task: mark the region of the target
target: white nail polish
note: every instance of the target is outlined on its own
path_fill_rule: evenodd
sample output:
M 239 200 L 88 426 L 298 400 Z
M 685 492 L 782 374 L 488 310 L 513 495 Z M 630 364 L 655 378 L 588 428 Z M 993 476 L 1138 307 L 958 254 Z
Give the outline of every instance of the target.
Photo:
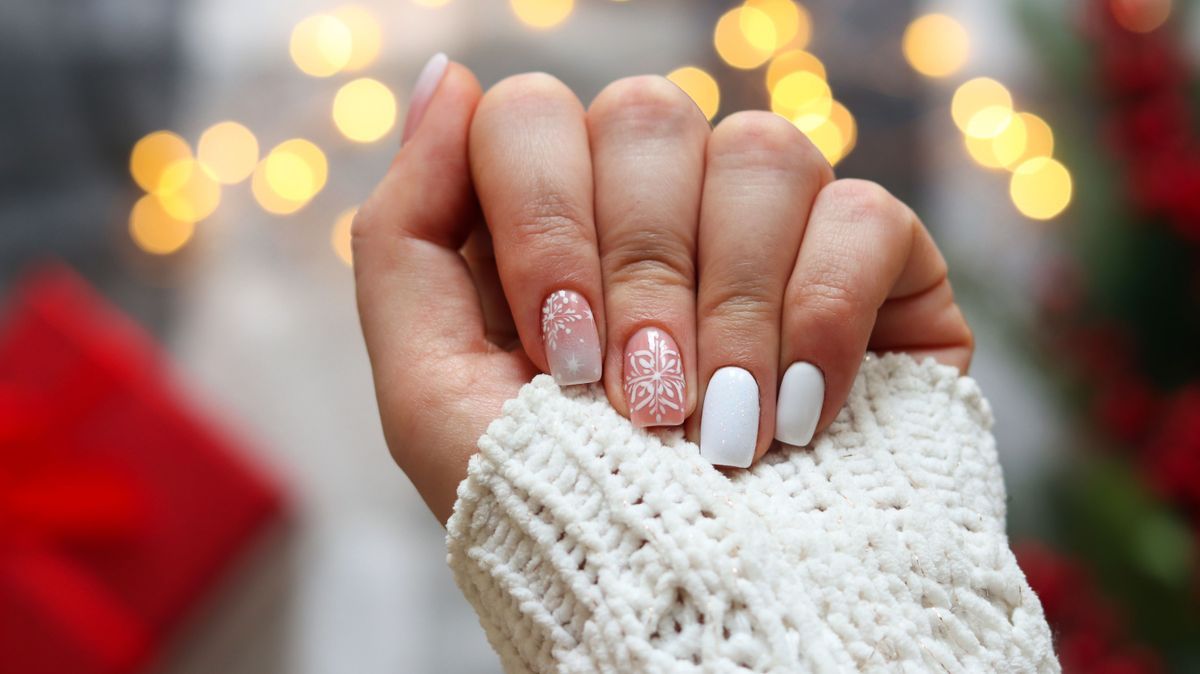
M 754 455 L 759 423 L 759 388 L 754 378 L 747 370 L 737 367 L 723 367 L 713 374 L 706 389 L 701 421 L 700 440 L 701 455 L 715 465 L 739 467 L 749 467 Z
M 822 410 L 825 387 L 823 375 L 819 369 L 807 362 L 797 362 L 790 365 L 783 377 L 779 390 L 775 436 L 777 440 L 794 446 L 803 446 L 811 442 Z

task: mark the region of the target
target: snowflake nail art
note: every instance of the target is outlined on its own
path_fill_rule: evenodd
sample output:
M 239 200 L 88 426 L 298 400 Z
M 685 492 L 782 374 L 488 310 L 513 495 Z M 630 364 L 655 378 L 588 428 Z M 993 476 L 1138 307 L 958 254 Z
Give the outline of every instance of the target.
M 644 328 L 632 336 L 626 346 L 624 372 L 625 391 L 631 419 L 639 427 L 662 425 L 679 425 L 684 419 L 686 388 L 679 348 L 669 334 L 657 328 Z
M 551 373 L 559 384 L 577 384 L 598 381 L 601 373 L 601 358 L 597 328 L 590 306 L 580 294 L 570 290 L 560 290 L 552 293 L 546 298 L 542 308 L 542 329 L 544 346 Z

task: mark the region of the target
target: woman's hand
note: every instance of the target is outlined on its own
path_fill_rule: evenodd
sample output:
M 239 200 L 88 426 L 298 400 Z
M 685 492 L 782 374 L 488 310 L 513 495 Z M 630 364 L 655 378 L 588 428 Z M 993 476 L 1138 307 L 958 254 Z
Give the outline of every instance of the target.
M 944 259 L 912 211 L 874 183 L 834 179 L 829 165 L 796 127 L 770 112 L 735 112 L 711 130 L 688 96 L 662 77 L 634 77 L 610 84 L 586 110 L 565 86 L 546 74 L 525 74 L 505 79 L 485 94 L 466 67 L 433 60 L 415 90 L 403 147 L 382 182 L 360 210 L 353 229 L 359 306 L 388 445 L 435 514 L 445 522 L 477 439 L 507 400 L 538 371 L 549 372 L 563 385 L 602 380 L 611 404 L 640 427 L 684 424 L 714 465 L 747 466 L 776 439 L 801 446 L 837 416 L 866 350 L 907 352 L 966 369 L 972 353 L 972 335 L 952 297 Z

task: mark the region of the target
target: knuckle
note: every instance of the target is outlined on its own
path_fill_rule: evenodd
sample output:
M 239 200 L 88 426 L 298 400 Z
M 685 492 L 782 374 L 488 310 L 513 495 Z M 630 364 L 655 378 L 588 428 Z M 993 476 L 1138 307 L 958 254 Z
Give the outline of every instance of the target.
M 555 77 L 544 72 L 529 72 L 510 76 L 493 85 L 484 96 L 479 105 L 478 111 L 486 115 L 496 108 L 514 108 L 528 114 L 532 114 L 561 105 L 580 106 L 578 100 L 568 87 Z
M 803 133 L 787 120 L 774 113 L 763 111 L 742 111 L 733 114 L 722 121 L 713 131 L 709 146 L 710 160 L 732 162 L 735 166 L 754 167 L 804 174 L 816 181 L 827 182 L 833 177 L 828 163 Z
M 589 110 L 589 116 L 597 123 L 603 125 L 615 124 L 632 126 L 640 129 L 666 131 L 678 129 L 691 122 L 701 124 L 707 130 L 707 125 L 691 98 L 678 87 L 664 77 L 652 75 L 644 75 L 620 79 L 608 85 L 595 98 Z
M 790 307 L 796 310 L 792 315 L 803 316 L 806 323 L 812 322 L 841 325 L 867 312 L 874 313 L 878 307 L 871 307 L 864 296 L 849 283 L 843 283 L 815 281 L 806 283 L 798 288 L 789 302 Z
M 670 286 L 690 289 L 694 288 L 695 267 L 690 245 L 677 234 L 661 228 L 644 227 L 623 236 L 604 253 L 606 275 L 613 284 L 649 284 L 655 286 Z
M 776 322 L 779 311 L 778 301 L 760 284 L 748 281 L 725 283 L 714 292 L 706 294 L 699 308 L 702 316 L 727 324 L 751 326 L 756 330 L 765 322 Z
M 513 219 L 508 235 L 516 251 L 553 251 L 591 241 L 592 222 L 575 202 L 553 186 L 544 186 L 536 191 L 538 196 L 526 202 Z M 531 253 L 520 257 L 528 259 L 537 258 Z
M 899 221 L 907 223 L 911 221 L 908 209 L 888 191 L 876 182 L 853 179 L 841 179 L 831 183 L 822 190 L 821 198 L 830 202 L 844 218 L 846 222 L 863 222 L 875 224 L 884 224 Z

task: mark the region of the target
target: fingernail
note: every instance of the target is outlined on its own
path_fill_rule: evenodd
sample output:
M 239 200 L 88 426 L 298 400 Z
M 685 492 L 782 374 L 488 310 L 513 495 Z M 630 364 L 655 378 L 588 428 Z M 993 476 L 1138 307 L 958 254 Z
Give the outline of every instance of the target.
M 401 142 L 407 141 L 414 133 L 424 115 L 431 99 L 446 70 L 449 61 L 447 55 L 440 52 L 431 57 L 423 68 L 414 85 L 410 99 L 409 110 L 406 119 Z
M 636 332 L 627 342 L 624 355 L 624 386 L 631 420 L 636 427 L 680 425 L 684 420 L 685 383 L 681 357 L 677 344 L 669 334 L 659 328 L 645 327 Z
M 775 436 L 777 440 L 794 446 L 803 446 L 811 442 L 822 410 L 825 387 L 823 375 L 819 369 L 807 362 L 797 362 L 790 365 L 783 377 L 779 390 Z
M 737 367 L 723 367 L 713 374 L 706 389 L 701 421 L 700 442 L 700 454 L 715 465 L 739 467 L 748 467 L 752 461 L 755 449 L 759 422 L 759 388 L 754 378 L 747 370 Z
M 558 384 L 566 385 L 596 382 L 601 378 L 602 362 L 597 328 L 589 303 L 578 292 L 566 290 L 552 292 L 545 300 L 542 310 L 542 327 L 544 348 L 551 373 Z

